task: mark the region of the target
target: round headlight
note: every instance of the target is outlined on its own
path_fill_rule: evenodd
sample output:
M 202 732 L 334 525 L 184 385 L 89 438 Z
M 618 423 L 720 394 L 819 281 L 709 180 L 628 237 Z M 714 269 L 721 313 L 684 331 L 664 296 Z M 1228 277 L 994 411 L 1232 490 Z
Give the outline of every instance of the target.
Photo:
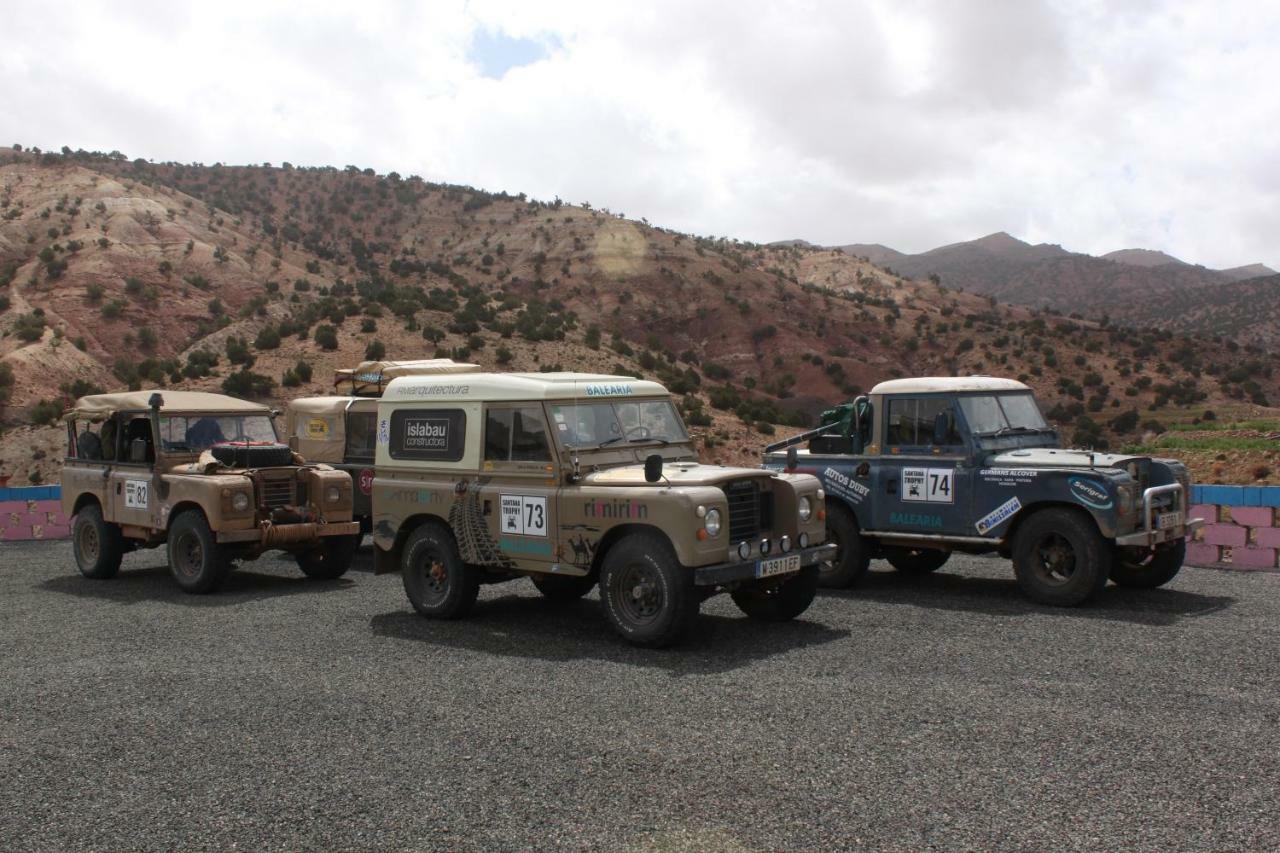
M 797 536 L 798 543 L 800 548 L 807 548 L 809 544 L 809 537 L 806 532 L 802 532 Z
M 329 486 L 326 492 L 326 498 L 329 503 L 337 503 L 341 497 L 341 490 L 336 486 Z
M 709 536 L 713 537 L 717 536 L 721 529 L 721 514 L 719 510 L 715 508 L 707 509 L 703 518 L 704 528 Z
M 786 536 L 782 536 L 779 541 L 780 550 L 784 553 L 790 552 L 792 545 L 790 537 Z
M 751 551 L 749 543 L 745 541 L 739 543 L 737 551 L 739 558 L 745 560 L 749 558 Z
M 244 492 L 237 492 L 232 496 L 231 503 L 232 509 L 237 512 L 243 512 L 247 510 L 250 502 L 248 494 Z
M 812 514 L 812 499 L 808 496 L 804 496 L 799 499 L 798 510 L 799 520 L 803 523 L 808 522 Z

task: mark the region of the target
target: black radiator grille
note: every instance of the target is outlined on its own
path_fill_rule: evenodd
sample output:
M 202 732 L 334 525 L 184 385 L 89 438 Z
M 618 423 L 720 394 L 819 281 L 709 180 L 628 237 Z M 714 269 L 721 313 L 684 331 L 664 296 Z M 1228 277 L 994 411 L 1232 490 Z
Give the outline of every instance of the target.
M 731 541 L 737 542 L 758 537 L 763 532 L 767 520 L 765 502 L 758 484 L 753 480 L 739 480 L 728 483 L 724 489 L 728 504 L 729 534 Z
M 294 504 L 294 481 L 292 477 L 281 479 L 263 479 L 262 486 L 263 504 L 270 508 L 275 508 Z

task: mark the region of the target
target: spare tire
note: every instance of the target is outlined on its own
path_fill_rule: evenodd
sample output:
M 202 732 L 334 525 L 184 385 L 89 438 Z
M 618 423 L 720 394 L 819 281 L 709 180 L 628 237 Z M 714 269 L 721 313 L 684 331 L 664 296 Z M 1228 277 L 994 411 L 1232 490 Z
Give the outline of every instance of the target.
M 213 445 L 209 449 L 214 458 L 224 465 L 237 468 L 256 468 L 286 466 L 292 464 L 292 450 L 286 445 L 270 442 L 225 442 Z

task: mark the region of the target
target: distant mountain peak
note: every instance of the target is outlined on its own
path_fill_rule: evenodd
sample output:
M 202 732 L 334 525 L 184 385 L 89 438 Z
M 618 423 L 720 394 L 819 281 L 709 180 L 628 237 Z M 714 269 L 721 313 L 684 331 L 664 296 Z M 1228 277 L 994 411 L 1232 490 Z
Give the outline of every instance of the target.
M 1160 251 L 1136 248 L 1115 251 L 1102 256 L 1103 259 L 1135 266 L 1151 268 L 1171 264 L 1187 264 L 1184 261 Z
M 972 245 L 980 247 L 992 252 L 1002 252 L 1026 248 L 1031 245 L 1016 238 L 1004 231 L 1000 231 L 972 241 Z
M 1223 274 L 1227 276 L 1233 281 L 1241 281 L 1249 279 L 1276 275 L 1277 271 L 1261 263 L 1255 263 L 1222 270 L 1219 271 Z

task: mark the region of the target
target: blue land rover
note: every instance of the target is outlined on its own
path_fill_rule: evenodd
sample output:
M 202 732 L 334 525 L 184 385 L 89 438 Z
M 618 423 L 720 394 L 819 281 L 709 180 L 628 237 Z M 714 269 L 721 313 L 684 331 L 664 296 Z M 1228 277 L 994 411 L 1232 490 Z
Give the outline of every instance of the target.
M 767 447 L 763 467 L 816 474 L 822 480 L 826 496 L 828 538 L 839 545 L 838 558 L 821 574 L 824 586 L 849 587 L 867 571 L 870 559 L 880 556 L 902 573 L 928 573 L 944 565 L 951 552 L 996 553 L 1011 559 L 1019 585 L 1030 599 L 1047 604 L 1074 605 L 1088 600 L 1111 580 L 1125 586 L 1155 588 L 1173 579 L 1183 563 L 1186 536 L 1200 521 L 1187 519 L 1190 480 L 1186 467 L 1176 460 L 1060 448 L 1057 433 L 1046 422 L 1029 387 L 1014 380 L 986 377 L 942 377 L 891 380 L 876 385 L 868 395 L 825 413 L 821 427 Z

